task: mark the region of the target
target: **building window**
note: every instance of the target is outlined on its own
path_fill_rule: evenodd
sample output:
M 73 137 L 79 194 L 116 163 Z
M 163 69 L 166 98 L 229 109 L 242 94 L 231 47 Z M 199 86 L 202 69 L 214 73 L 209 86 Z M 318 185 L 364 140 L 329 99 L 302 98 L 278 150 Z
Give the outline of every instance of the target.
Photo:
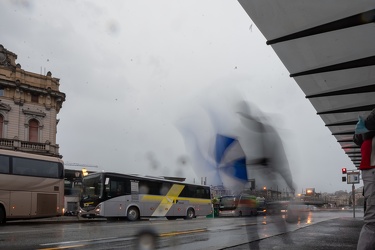
M 0 87 L 0 96 L 4 96 L 4 88 L 2 87 Z
M 29 141 L 32 142 L 39 142 L 38 138 L 39 126 L 39 122 L 35 119 L 33 119 L 29 121 Z
M 35 94 L 32 93 L 31 96 L 31 102 L 38 103 L 39 97 L 38 99 L 39 96 Z
M 3 130 L 4 118 L 1 114 L 0 116 L 0 138 L 3 138 Z

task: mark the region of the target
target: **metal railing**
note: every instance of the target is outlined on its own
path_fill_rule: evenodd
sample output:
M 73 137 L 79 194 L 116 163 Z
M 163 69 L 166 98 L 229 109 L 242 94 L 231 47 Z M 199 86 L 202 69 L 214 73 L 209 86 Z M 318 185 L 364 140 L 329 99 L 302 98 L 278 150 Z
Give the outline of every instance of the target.
M 52 156 L 59 156 L 59 147 L 56 143 L 56 145 L 52 145 L 49 143 L 42 143 L 26 141 L 22 141 L 17 139 L 12 139 L 0 138 L 0 148 L 2 149 L 15 150 L 24 152 L 33 153 Z

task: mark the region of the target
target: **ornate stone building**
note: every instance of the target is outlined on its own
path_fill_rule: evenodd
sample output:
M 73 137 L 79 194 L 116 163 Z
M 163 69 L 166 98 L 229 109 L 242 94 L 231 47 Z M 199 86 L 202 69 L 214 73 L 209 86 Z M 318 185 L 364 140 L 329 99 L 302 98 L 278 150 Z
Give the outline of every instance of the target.
M 28 72 L 22 69 L 20 64 L 16 63 L 17 55 L 0 45 L 0 148 L 5 149 L 14 150 L 45 155 L 61 157 L 59 153 L 59 146 L 56 142 L 57 126 L 58 123 L 57 116 L 65 99 L 65 94 L 59 91 L 59 79 L 52 77 L 51 71 L 44 75 Z

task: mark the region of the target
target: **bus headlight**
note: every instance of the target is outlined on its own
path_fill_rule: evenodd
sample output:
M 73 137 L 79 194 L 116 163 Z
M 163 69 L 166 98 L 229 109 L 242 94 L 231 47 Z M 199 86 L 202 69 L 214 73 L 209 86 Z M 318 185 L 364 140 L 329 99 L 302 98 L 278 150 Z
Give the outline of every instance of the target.
M 101 204 L 100 204 L 96 206 L 95 210 L 95 214 L 99 215 L 101 210 Z

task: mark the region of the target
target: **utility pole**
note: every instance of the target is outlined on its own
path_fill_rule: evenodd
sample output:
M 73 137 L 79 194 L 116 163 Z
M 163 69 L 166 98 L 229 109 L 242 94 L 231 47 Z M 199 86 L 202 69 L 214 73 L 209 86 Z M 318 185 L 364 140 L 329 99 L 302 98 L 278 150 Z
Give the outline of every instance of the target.
M 352 187 L 352 197 L 353 211 L 353 218 L 355 218 L 355 187 L 353 182 Z

